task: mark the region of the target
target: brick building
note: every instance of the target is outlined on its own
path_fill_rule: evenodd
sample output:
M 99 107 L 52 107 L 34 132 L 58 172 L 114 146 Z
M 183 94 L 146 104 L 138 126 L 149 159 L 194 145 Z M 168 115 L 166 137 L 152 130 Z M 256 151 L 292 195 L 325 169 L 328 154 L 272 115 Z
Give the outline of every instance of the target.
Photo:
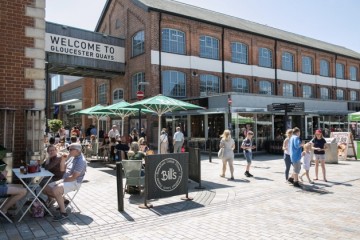
M 203 112 L 176 113 L 164 117 L 163 121 L 170 130 L 176 125 L 181 125 L 189 138 L 203 138 L 216 137 L 227 127 L 231 127 L 236 139 L 241 139 L 243 131 L 248 124 L 256 133 L 259 149 L 266 140 L 271 140 L 282 134 L 285 127 L 300 126 L 303 130 L 303 137 L 310 138 L 314 130 L 320 128 L 327 134 L 332 130 L 347 129 L 347 113 L 359 110 L 359 95 L 360 85 L 359 81 L 360 53 L 335 45 L 230 16 L 170 0 L 108 0 L 96 27 L 96 31 L 123 38 L 126 43 L 126 71 L 123 77 L 112 80 L 112 88 L 124 88 L 124 99 L 128 101 L 136 101 L 135 93 L 139 81 L 147 81 L 151 85 L 145 87 L 145 96 L 152 96 L 160 93 L 169 96 L 186 100 L 205 106 L 207 110 Z M 302 101 L 305 107 L 304 112 L 291 113 L 284 123 L 284 112 L 267 112 L 267 105 L 274 103 L 297 103 Z
M 1 1 L 0 6 L 0 11 L 1 21 L 0 28 L 1 32 L 0 61 L 0 122 L 1 128 L 0 132 L 1 144 L 14 153 L 15 164 L 25 157 L 25 152 L 37 151 L 40 149 L 42 140 L 45 102 L 45 53 L 44 46 L 45 24 L 45 0 L 23 0 L 19 1 Z M 13 120 L 15 128 L 13 142 L 11 136 L 13 132 L 5 132 L 4 129 L 11 129 L 12 125 L 5 121 L 5 109 L 12 109 L 16 112 Z

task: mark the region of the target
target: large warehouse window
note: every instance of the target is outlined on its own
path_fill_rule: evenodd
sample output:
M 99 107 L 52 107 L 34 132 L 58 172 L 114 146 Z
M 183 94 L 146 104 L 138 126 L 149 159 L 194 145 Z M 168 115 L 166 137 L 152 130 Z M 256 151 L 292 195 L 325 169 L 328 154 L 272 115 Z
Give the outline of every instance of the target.
M 357 67 L 353 66 L 350 66 L 350 80 L 356 81 L 357 80 L 357 76 L 358 72 Z
M 259 94 L 272 95 L 273 95 L 273 83 L 270 82 L 265 80 L 261 80 L 260 82 L 259 80 Z
M 247 79 L 241 78 L 233 78 L 232 81 L 232 91 L 235 92 L 245 93 L 249 93 L 249 83 Z
M 219 59 L 219 40 L 213 37 L 209 36 L 201 36 L 200 39 L 200 57 L 214 59 Z
M 288 52 L 283 52 L 282 57 L 282 69 L 285 70 L 290 71 L 294 71 L 294 55 Z
M 339 100 L 344 100 L 344 90 L 340 89 L 337 89 L 336 92 L 336 99 Z
M 145 80 L 145 74 L 144 72 L 140 72 L 135 74 L 134 74 L 132 78 L 132 89 L 131 96 L 133 99 L 136 98 L 136 94 L 138 90 L 144 91 L 145 90 L 145 86 L 143 85 L 139 85 L 140 82 L 144 82 Z
M 336 63 L 336 78 L 340 79 L 344 79 L 345 77 L 345 69 L 344 64 L 338 63 Z
M 357 91 L 353 90 L 351 90 L 350 93 L 350 100 L 353 101 L 357 101 L 358 99 L 358 95 Z
M 289 83 L 284 83 L 283 86 L 283 96 L 288 97 L 293 97 L 294 95 L 294 85 Z
M 162 30 L 162 51 L 167 52 L 181 54 L 185 54 L 185 45 L 186 47 L 185 40 L 185 33 L 181 31 L 173 29 L 165 28 L 163 29 Z
M 245 44 L 237 42 L 233 42 L 234 43 L 231 43 L 232 58 L 232 62 L 246 64 L 248 64 L 248 46 Z
M 311 74 L 313 74 L 313 61 L 311 57 L 306 56 L 302 56 L 302 73 Z
M 272 53 L 270 49 L 266 48 L 259 48 L 259 66 L 264 67 L 272 68 Z
M 98 104 L 107 104 L 107 86 L 106 84 L 102 84 L 98 86 Z
M 320 90 L 320 98 L 323 99 L 330 99 L 329 89 L 325 87 L 321 87 Z
M 122 89 L 115 89 L 113 92 L 113 103 L 116 103 L 124 99 L 124 90 Z
M 329 66 L 330 66 L 328 61 L 323 59 L 321 60 L 320 61 L 320 75 L 322 76 L 329 77 L 330 75 L 330 71 Z
M 315 97 L 313 95 L 313 90 L 312 86 L 308 85 L 303 85 L 302 90 L 302 97 L 305 98 L 311 98 Z
M 167 96 L 176 97 L 185 97 L 186 95 L 186 83 L 185 74 L 181 72 L 177 71 L 163 71 L 162 74 L 162 80 L 163 82 L 162 87 L 162 91 L 163 95 Z
M 214 94 L 219 93 L 220 87 L 219 77 L 212 75 L 203 74 L 201 75 L 200 76 L 200 96 L 206 96 Z
M 139 31 L 133 36 L 132 41 L 132 57 L 139 55 L 145 52 L 145 48 L 144 43 L 145 39 L 144 38 L 144 31 Z

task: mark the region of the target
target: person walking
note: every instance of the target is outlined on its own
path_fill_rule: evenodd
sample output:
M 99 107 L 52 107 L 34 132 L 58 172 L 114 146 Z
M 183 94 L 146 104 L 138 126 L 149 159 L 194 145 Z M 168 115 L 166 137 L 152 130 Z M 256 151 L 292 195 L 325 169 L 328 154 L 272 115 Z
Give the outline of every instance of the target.
M 174 153 L 181 153 L 181 149 L 183 145 L 184 141 L 184 136 L 182 132 L 181 131 L 180 127 L 176 127 L 176 131 L 173 138 L 174 148 Z
M 288 129 L 286 132 L 286 137 L 284 141 L 283 142 L 283 146 L 282 148 L 284 152 L 285 171 L 285 178 L 287 182 L 289 178 L 289 173 L 291 165 L 291 160 L 289 150 L 289 141 L 293 133 L 293 131 L 292 129 Z
M 166 131 L 162 130 L 161 132 L 160 139 L 160 154 L 166 154 L 168 149 L 168 137 Z
M 312 149 L 314 150 L 315 166 L 315 179 L 313 180 L 318 180 L 319 162 L 320 162 L 322 170 L 323 175 L 323 179 L 326 183 L 327 181 L 326 176 L 325 161 L 325 157 L 326 141 L 323 137 L 322 132 L 321 130 L 316 130 L 315 133 L 315 137 L 310 141 L 313 145 Z
M 311 164 L 311 143 L 308 143 L 304 145 L 304 151 L 302 152 L 302 156 L 301 160 L 303 164 L 303 169 L 304 167 L 305 171 L 301 176 L 300 174 L 300 179 L 303 183 L 303 176 L 307 175 L 306 176 L 308 180 L 312 185 L 314 182 L 310 180 L 309 172 Z
M 256 147 L 257 146 L 253 145 L 252 138 L 254 134 L 252 131 L 248 131 L 246 137 L 243 141 L 241 147 L 243 150 L 243 152 L 247 162 L 246 170 L 244 174 L 245 174 L 246 177 L 253 177 L 253 175 L 249 172 L 252 161 L 252 150 L 256 148 Z
M 301 186 L 298 181 L 298 176 L 300 172 L 301 168 L 301 161 L 302 149 L 303 143 L 301 142 L 300 135 L 300 129 L 296 127 L 293 130 L 293 134 L 290 139 L 289 144 L 289 148 L 290 156 L 293 167 L 293 173 L 292 175 L 288 180 L 291 184 L 292 182 L 294 187 L 301 187 Z
M 231 178 L 229 179 L 234 180 L 234 168 L 233 164 L 234 160 L 234 155 L 235 143 L 231 136 L 231 134 L 230 130 L 224 130 L 223 134 L 221 135 L 220 148 L 224 148 L 224 152 L 222 158 L 222 172 L 220 175 L 220 177 L 225 177 L 226 168 L 226 164 L 228 163 L 230 170 Z

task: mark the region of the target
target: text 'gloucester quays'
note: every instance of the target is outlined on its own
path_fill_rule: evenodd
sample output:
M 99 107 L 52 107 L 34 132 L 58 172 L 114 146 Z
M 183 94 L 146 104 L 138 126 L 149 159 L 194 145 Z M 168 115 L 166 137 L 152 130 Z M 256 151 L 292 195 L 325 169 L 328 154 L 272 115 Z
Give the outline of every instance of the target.
M 50 40 L 50 45 L 48 45 L 48 51 L 53 52 L 83 57 L 94 58 L 105 60 L 115 61 L 115 57 L 114 55 L 116 51 L 114 46 L 79 39 L 67 37 L 63 37 L 56 35 L 50 35 L 48 40 Z

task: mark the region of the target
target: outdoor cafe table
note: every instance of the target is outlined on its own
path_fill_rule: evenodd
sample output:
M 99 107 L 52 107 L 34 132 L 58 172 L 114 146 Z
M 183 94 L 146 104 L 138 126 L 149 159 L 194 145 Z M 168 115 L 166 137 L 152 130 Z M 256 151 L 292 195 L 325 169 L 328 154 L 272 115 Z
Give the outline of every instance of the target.
M 35 202 L 37 200 L 51 216 L 53 216 L 46 206 L 40 199 L 39 201 L 39 197 L 43 190 L 50 181 L 52 179 L 53 175 L 53 174 L 43 168 L 42 167 L 40 172 L 30 173 L 25 174 L 21 173 L 19 168 L 14 168 L 13 171 L 14 173 L 19 179 L 27 189 L 29 191 L 24 201 L 19 201 L 20 205 L 21 205 L 16 213 L 22 209 L 27 201 L 29 194 L 31 196 L 29 197 L 34 197 L 34 198 L 21 217 L 20 216 L 19 223 L 25 215 L 30 209 L 31 207 Z M 43 187 L 40 187 L 40 184 L 44 179 L 46 177 Z M 37 191 L 36 192 L 37 189 L 41 189 Z

